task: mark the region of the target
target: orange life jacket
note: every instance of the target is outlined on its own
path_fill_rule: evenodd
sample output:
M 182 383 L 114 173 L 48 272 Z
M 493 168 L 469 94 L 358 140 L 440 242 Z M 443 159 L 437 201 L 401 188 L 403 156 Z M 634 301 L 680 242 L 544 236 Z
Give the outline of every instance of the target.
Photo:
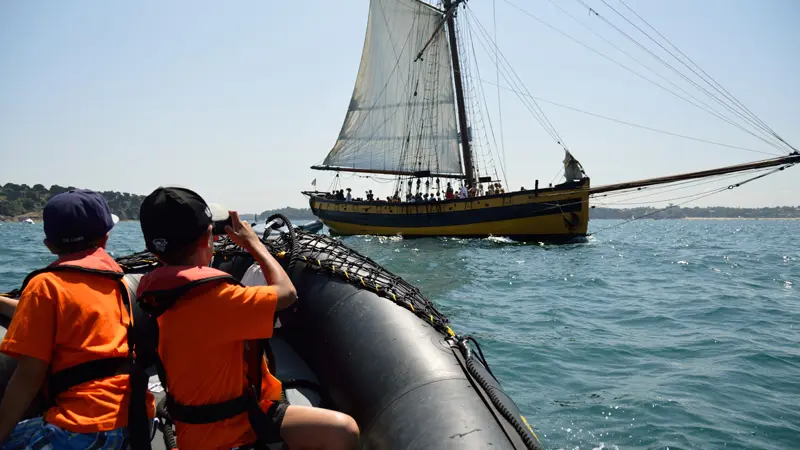
M 157 353 L 158 343 L 156 319 L 176 303 L 189 294 L 192 289 L 211 283 L 226 283 L 242 285 L 228 273 L 209 267 L 192 267 L 162 266 L 142 277 L 137 290 L 138 305 L 151 316 L 152 322 L 150 326 L 156 328 L 145 337 L 146 343 L 137 342 L 139 357 L 145 352 L 151 354 L 145 361 L 151 357 L 156 366 L 161 383 L 165 390 L 167 411 L 171 419 L 190 424 L 205 424 L 225 420 L 246 412 L 257 436 L 267 429 L 265 413 L 261 410 L 258 404 L 261 391 L 261 364 L 264 353 L 264 341 L 250 342 L 245 357 L 248 372 L 247 376 L 249 387 L 238 397 L 222 402 L 199 405 L 187 405 L 177 402 L 168 389 L 166 371 Z
M 30 273 L 24 280 L 20 291 L 24 291 L 28 283 L 37 275 L 49 272 L 78 272 L 86 275 L 90 284 L 92 277 L 103 277 L 118 280 L 126 310 L 130 314 L 130 306 L 133 293 L 123 281 L 124 273 L 118 264 L 106 253 L 95 250 L 77 253 L 81 257 L 73 259 L 60 258 L 48 266 Z M 129 345 L 129 356 L 103 358 L 79 364 L 55 373 L 50 374 L 48 382 L 48 400 L 51 405 L 55 405 L 57 396 L 73 387 L 87 382 L 129 373 L 131 364 Z

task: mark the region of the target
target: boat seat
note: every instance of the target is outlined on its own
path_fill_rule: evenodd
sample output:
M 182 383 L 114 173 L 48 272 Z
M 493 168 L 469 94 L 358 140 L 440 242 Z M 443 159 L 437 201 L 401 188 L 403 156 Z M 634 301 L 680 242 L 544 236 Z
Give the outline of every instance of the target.
M 288 382 L 284 389 L 284 394 L 285 398 L 291 405 L 310 406 L 320 406 L 322 402 L 321 396 L 318 390 L 307 386 L 310 385 L 318 385 L 318 379 L 314 373 L 294 350 L 289 345 L 286 341 L 275 335 L 270 341 L 276 361 L 276 378 L 283 382 Z M 295 385 L 298 383 L 293 383 L 294 379 L 301 382 L 305 385 Z

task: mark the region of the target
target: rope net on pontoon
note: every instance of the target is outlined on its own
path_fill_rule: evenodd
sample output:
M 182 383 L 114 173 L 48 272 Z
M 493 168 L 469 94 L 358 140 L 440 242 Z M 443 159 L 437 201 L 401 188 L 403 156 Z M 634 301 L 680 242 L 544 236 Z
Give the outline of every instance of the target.
M 387 270 L 371 259 L 349 248 L 337 240 L 328 236 L 307 233 L 299 230 L 295 230 L 295 243 L 298 261 L 302 261 L 311 269 L 327 273 L 339 279 L 375 293 L 414 313 L 415 315 L 428 322 L 437 330 L 448 336 L 455 336 L 449 324 L 449 320 L 426 298 L 420 293 L 419 289 Z M 117 263 L 128 273 L 146 273 L 161 264 L 152 254 L 146 251 L 118 258 Z M 288 265 L 291 254 L 291 246 L 287 233 L 281 233 L 262 240 L 268 251 L 280 261 Z M 215 244 L 215 258 L 229 258 L 248 255 L 246 251 L 232 242 L 228 237 L 224 237 Z

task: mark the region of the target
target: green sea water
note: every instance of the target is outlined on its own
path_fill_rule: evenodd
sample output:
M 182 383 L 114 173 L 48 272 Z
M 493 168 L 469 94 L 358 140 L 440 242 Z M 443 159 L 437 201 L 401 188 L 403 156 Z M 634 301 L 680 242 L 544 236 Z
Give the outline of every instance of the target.
M 495 374 L 526 415 L 547 448 L 582 449 L 667 448 L 800 449 L 800 221 L 659 221 L 639 221 L 598 233 L 586 243 L 556 246 L 518 243 L 493 238 L 480 240 L 379 238 L 362 236 L 343 238 L 344 242 L 419 287 L 451 320 L 456 333 L 476 335 Z M 25 274 L 52 261 L 44 246 L 41 224 L 0 223 L 0 292 L 18 287 Z M 113 232 L 108 248 L 116 257 L 143 249 L 138 222 L 120 223 Z M 612 221 L 592 221 L 594 231 L 616 223 Z

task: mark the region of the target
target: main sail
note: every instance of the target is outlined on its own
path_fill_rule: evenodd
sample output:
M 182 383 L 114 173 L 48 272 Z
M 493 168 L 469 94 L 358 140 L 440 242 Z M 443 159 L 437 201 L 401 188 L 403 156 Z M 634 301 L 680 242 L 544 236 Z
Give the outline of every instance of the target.
M 371 0 L 366 36 L 359 70 L 349 107 L 337 141 L 319 169 L 398 174 L 421 174 L 461 176 L 462 171 L 452 78 L 452 69 L 442 12 L 419 0 Z

